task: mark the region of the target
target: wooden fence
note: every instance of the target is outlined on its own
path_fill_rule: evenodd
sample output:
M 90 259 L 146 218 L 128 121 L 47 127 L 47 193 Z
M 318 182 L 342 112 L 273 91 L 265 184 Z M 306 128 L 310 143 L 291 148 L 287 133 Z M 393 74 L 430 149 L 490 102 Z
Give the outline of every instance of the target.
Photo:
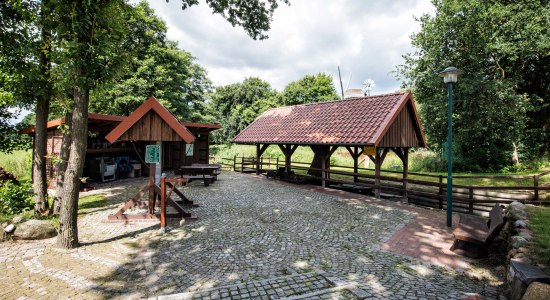
M 380 185 L 376 185 L 375 180 L 374 169 L 368 168 L 359 168 L 358 173 L 353 173 L 353 167 L 347 166 L 331 165 L 330 169 L 322 169 L 310 168 L 310 162 L 291 161 L 291 169 L 300 174 L 306 174 L 308 170 L 326 172 L 328 178 L 310 176 L 310 178 L 325 182 L 326 186 L 338 187 L 338 186 L 350 189 L 380 189 L 382 196 L 391 197 L 406 197 L 409 203 L 442 209 L 446 209 L 446 191 L 447 187 L 446 176 L 412 172 L 408 173 L 409 177 L 405 179 L 402 172 L 393 170 L 381 170 Z M 519 201 L 526 204 L 545 205 L 550 205 L 549 193 L 550 186 L 541 186 L 539 182 L 541 177 L 550 175 L 550 170 L 536 175 L 453 176 L 453 180 L 460 179 L 490 179 L 529 180 L 532 184 L 500 186 L 467 185 L 453 184 L 453 210 L 465 213 L 486 215 L 496 203 L 506 205 L 514 201 Z M 236 156 L 231 158 L 222 158 L 220 164 L 226 168 L 234 171 L 246 173 L 256 173 L 257 164 L 260 166 L 260 174 L 269 170 L 274 170 L 284 166 L 284 161 L 277 158 L 263 157 L 257 162 L 255 157 L 240 157 Z

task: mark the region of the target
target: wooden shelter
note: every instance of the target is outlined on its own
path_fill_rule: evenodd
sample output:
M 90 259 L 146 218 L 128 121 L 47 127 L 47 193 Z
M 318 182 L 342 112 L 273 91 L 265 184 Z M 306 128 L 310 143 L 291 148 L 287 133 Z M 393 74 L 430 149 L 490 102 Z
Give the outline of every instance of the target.
M 406 194 L 409 149 L 415 147 L 425 147 L 426 143 L 411 92 L 390 94 L 346 99 L 336 101 L 315 103 L 270 109 L 265 112 L 233 139 L 233 143 L 257 145 L 257 172 L 261 172 L 259 164 L 260 158 L 269 145 L 278 145 L 285 156 L 285 164 L 287 171 L 291 169 L 291 157 L 298 146 L 309 146 L 314 153 L 314 159 L 309 172 L 321 176 L 323 187 L 330 171 L 330 157 L 338 147 L 346 147 L 354 161 L 354 173 L 358 173 L 358 161 L 360 156 L 366 154 L 375 164 L 375 187 L 376 197 L 380 196 L 380 168 L 388 152 L 392 149 L 403 162 L 403 189 Z
M 121 116 L 89 113 L 88 118 L 88 126 L 90 134 L 87 138 L 86 163 L 83 176 L 98 180 L 102 180 L 91 163 L 98 159 L 104 157 L 110 157 L 114 159 L 125 156 L 131 160 L 133 165 L 146 173 L 148 169 L 144 166 L 141 160 L 144 154 L 145 146 L 150 142 L 133 139 L 133 135 L 138 133 L 137 129 L 132 129 L 131 132 L 111 143 L 105 138 L 111 131 L 128 117 Z M 209 134 L 214 130 L 221 128 L 221 124 L 215 124 L 184 122 L 176 121 L 194 136 L 194 142 L 190 145 L 174 136 L 171 140 L 162 143 L 163 170 L 172 170 L 195 163 L 209 164 Z M 48 185 L 53 188 L 55 184 L 56 169 L 52 159 L 60 154 L 63 133 L 60 126 L 65 124 L 65 119 L 61 118 L 47 122 L 47 165 Z M 153 113 L 149 113 L 140 123 L 144 131 L 149 130 L 150 123 L 158 121 Z M 172 130 L 157 129 L 149 132 L 151 138 L 155 138 L 158 134 L 163 135 L 172 134 Z M 21 134 L 34 135 L 34 126 L 20 130 Z M 141 175 L 136 173 L 135 177 Z M 149 121 L 149 126 L 145 125 Z
M 182 142 L 188 144 L 194 143 L 196 139 L 194 135 L 184 126 L 160 103 L 152 96 L 104 137 L 108 142 L 113 143 L 117 141 L 138 141 L 154 143 L 160 146 L 164 142 Z M 108 217 L 108 220 L 115 221 L 133 219 L 145 219 L 156 218 L 154 209 L 158 198 L 161 198 L 161 227 L 166 226 L 166 204 L 171 206 L 178 212 L 170 217 L 191 217 L 191 214 L 186 212 L 178 203 L 166 195 L 166 183 L 171 189 L 170 194 L 173 192 L 180 196 L 184 204 L 189 204 L 193 205 L 193 202 L 188 200 L 176 186 L 179 183 L 185 184 L 188 180 L 172 178 L 167 180 L 154 172 L 161 172 L 160 164 L 157 169 L 156 163 L 151 163 L 149 169 L 149 182 L 141 191 L 132 198 L 116 213 Z M 147 207 L 147 213 L 143 214 L 125 215 L 124 213 L 129 209 L 135 207 Z M 140 199 L 148 193 L 148 201 L 143 203 Z

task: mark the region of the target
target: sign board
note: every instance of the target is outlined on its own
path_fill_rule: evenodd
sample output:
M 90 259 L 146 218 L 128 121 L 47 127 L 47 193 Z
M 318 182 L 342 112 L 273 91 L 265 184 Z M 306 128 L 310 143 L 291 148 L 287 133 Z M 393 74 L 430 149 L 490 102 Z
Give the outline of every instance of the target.
M 146 145 L 145 162 L 148 163 L 160 163 L 160 149 L 161 149 L 160 145 Z
M 374 156 L 376 155 L 376 147 L 374 146 L 364 146 L 363 154 L 365 155 L 369 155 Z
M 186 156 L 193 156 L 193 144 L 186 144 Z

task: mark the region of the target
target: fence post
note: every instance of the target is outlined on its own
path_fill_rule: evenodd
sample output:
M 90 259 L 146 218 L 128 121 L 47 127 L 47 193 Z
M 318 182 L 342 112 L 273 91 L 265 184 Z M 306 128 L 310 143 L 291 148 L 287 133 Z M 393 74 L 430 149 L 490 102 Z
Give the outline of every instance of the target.
M 469 187 L 469 213 L 472 214 L 473 214 L 473 188 L 471 187 Z
M 244 173 L 244 156 L 241 156 L 241 173 Z
M 441 175 L 439 175 L 439 189 L 438 194 L 440 195 L 439 200 L 439 209 L 443 209 L 443 185 L 442 187 L 443 181 L 443 176 Z
M 237 155 L 234 155 L 233 162 L 233 171 L 235 172 L 237 171 L 236 168 Z
M 277 155 L 276 160 L 276 170 L 278 170 L 279 166 L 279 158 Z
M 539 177 L 538 175 L 534 175 L 533 177 L 534 183 L 534 201 L 538 201 L 539 199 Z

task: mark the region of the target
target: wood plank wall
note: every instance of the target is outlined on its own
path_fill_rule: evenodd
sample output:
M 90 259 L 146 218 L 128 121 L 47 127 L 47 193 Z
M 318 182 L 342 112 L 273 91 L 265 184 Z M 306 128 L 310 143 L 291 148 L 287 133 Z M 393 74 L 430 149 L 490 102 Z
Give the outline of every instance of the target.
M 164 141 L 182 141 L 181 137 L 167 124 L 153 111 L 150 111 L 142 118 L 137 122 L 126 132 L 118 139 L 123 140 L 137 140 Z
M 413 114 L 411 113 L 411 109 L 410 104 L 407 104 L 395 119 L 393 123 L 388 130 L 380 142 L 379 147 L 419 147 L 421 144 L 421 139 L 418 134 L 419 129 L 418 129 L 416 124 L 413 120 Z

